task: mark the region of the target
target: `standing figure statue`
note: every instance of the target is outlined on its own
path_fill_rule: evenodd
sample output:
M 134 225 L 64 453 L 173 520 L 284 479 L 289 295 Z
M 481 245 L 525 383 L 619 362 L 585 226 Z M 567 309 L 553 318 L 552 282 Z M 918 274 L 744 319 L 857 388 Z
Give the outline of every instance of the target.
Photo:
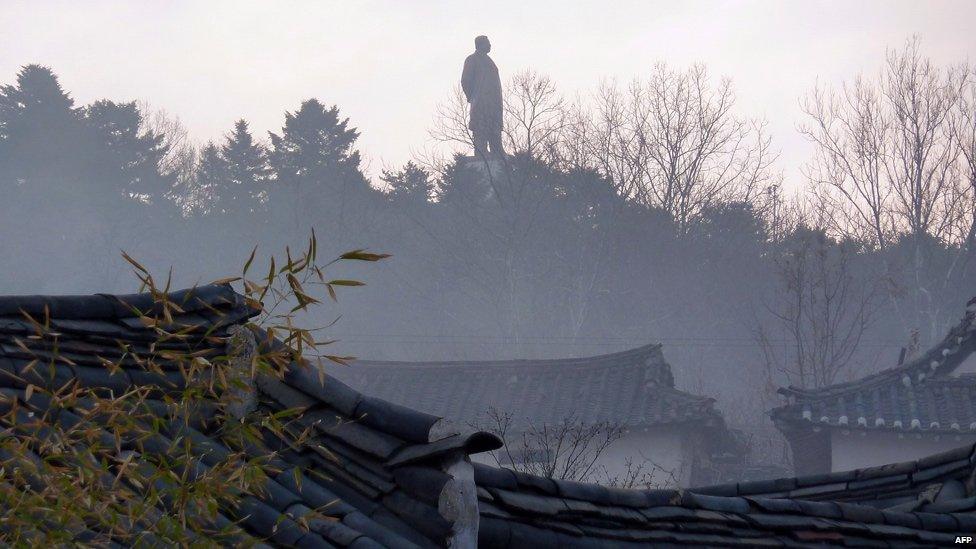
M 475 40 L 475 52 L 465 59 L 461 81 L 462 88 L 470 107 L 469 127 L 472 131 L 475 155 L 484 158 L 488 157 L 489 148 L 493 155 L 505 158 L 501 139 L 502 125 L 502 91 L 498 68 L 488 54 L 492 48 L 487 36 L 477 36 Z

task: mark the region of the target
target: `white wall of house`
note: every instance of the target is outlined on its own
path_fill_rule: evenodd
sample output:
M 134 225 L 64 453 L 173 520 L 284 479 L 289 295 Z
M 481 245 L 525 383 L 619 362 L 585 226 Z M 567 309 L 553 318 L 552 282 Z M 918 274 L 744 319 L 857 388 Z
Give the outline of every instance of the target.
M 668 427 L 664 428 L 637 429 L 631 430 L 612 444 L 602 456 L 597 465 L 605 468 L 611 478 L 615 476 L 625 477 L 627 473 L 626 463 L 629 457 L 634 465 L 644 464 L 646 470 L 653 473 L 652 481 L 663 487 L 687 487 L 690 481 L 693 449 L 689 436 L 677 428 Z
M 976 353 L 972 353 L 954 370 L 953 375 L 966 374 L 976 374 Z
M 879 431 L 865 431 L 851 430 L 845 431 L 835 430 L 831 432 L 832 471 L 836 472 L 891 463 L 914 460 L 976 442 L 976 435 L 944 435 L 937 437 L 921 433 L 902 433 Z

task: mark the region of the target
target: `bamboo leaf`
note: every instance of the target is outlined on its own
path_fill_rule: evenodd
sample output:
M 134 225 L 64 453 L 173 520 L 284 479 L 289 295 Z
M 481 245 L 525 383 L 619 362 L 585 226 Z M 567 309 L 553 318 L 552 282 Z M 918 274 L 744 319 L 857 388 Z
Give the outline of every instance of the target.
M 371 261 L 373 262 L 390 257 L 390 254 L 381 254 L 369 253 L 362 249 L 358 249 L 342 254 L 339 259 L 348 260 Z
M 341 365 L 348 366 L 350 365 L 350 361 L 355 360 L 356 356 L 344 356 L 328 355 L 324 355 L 324 358 Z
M 246 277 L 247 274 L 256 256 L 257 246 L 255 246 L 252 250 L 248 259 L 245 264 L 243 268 L 242 277 Z
M 366 284 L 360 281 L 344 279 L 336 279 L 335 280 L 331 280 L 326 283 L 330 285 L 343 286 L 363 286 Z

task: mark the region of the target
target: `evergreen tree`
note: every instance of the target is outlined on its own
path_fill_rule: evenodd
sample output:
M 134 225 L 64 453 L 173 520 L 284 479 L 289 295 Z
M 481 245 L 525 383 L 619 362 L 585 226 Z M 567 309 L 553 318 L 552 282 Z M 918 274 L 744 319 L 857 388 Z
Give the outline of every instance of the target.
M 334 187 L 341 183 L 368 184 L 360 171 L 361 156 L 354 146 L 359 134 L 355 128 L 350 128 L 348 118 L 340 119 L 338 108 L 334 106 L 327 109 L 316 98 L 304 101 L 299 110 L 292 113 L 286 113 L 284 126 L 280 135 L 270 132 L 272 148 L 270 160 L 278 181 L 283 184 L 295 183 L 301 185 L 311 184 Z
M 465 202 L 478 201 L 484 201 L 486 197 L 490 196 L 492 189 L 480 170 L 471 167 L 463 155 L 459 153 L 454 156 L 453 161 L 445 167 L 435 192 L 438 203 L 445 204 L 460 201 Z
M 431 178 L 430 172 L 418 166 L 410 160 L 401 170 L 395 172 L 384 170 L 380 178 L 391 187 L 387 195 L 390 202 L 417 205 L 427 203 L 432 196 L 434 189 L 434 183 Z
M 284 125 L 280 134 L 270 133 L 271 149 L 269 160 L 275 176 L 275 183 L 270 188 L 270 204 L 273 220 L 289 225 L 282 228 L 293 233 L 293 239 L 307 233 L 310 227 L 318 228 L 322 234 L 331 234 L 336 245 L 342 245 L 345 237 L 355 235 L 361 245 L 364 232 L 369 225 L 375 194 L 360 168 L 361 159 L 359 151 L 354 148 L 359 132 L 349 126 L 349 120 L 340 118 L 338 107 L 326 108 L 316 99 L 305 100 L 297 111 L 286 113 Z
M 220 191 L 226 185 L 228 169 L 220 148 L 212 142 L 208 142 L 201 150 L 195 171 L 196 194 L 201 202 L 198 209 L 206 214 L 219 211 Z
M 37 65 L 26 65 L 18 72 L 15 84 L 0 86 L 0 181 L 28 185 L 61 180 L 68 176 L 77 177 L 82 148 L 80 117 L 69 94 L 62 89 L 57 77 L 50 68 Z
M 218 208 L 224 212 L 252 213 L 261 209 L 266 197 L 266 186 L 270 173 L 266 149 L 259 143 L 255 142 L 246 121 L 242 119 L 236 122 L 233 131 L 227 136 L 225 144 L 220 149 L 224 172 L 218 191 Z
M 91 135 L 91 143 L 95 149 L 91 170 L 92 179 L 94 183 L 106 186 L 106 191 L 140 202 L 162 205 L 172 184 L 172 178 L 161 175 L 159 166 L 167 150 L 163 135 L 141 130 L 142 116 L 135 102 L 119 103 L 107 100 L 100 100 L 84 108 L 84 122 Z

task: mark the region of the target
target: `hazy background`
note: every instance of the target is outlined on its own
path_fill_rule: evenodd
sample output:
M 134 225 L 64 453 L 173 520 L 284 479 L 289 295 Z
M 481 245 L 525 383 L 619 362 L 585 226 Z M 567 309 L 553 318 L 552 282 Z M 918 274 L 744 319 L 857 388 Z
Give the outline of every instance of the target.
M 311 96 L 341 107 L 362 131 L 361 145 L 372 177 L 385 167 L 399 165 L 430 144 L 427 132 L 433 111 L 458 81 L 463 58 L 473 50 L 473 36 L 488 34 L 503 79 L 528 67 L 549 75 L 564 94 L 588 93 L 602 77 L 628 81 L 659 60 L 681 67 L 703 61 L 713 74 L 733 77 L 741 112 L 767 119 L 788 185 L 797 187 L 798 167 L 809 155 L 809 148 L 794 129 L 800 117 L 796 99 L 818 80 L 834 83 L 877 66 L 887 46 L 899 44 L 914 33 L 923 38 L 926 53 L 938 62 L 958 62 L 976 54 L 972 23 L 976 18 L 976 3 L 970 1 L 712 2 L 624 1 L 525 2 L 506 0 L 487 2 L 264 2 L 247 0 L 219 2 L 0 1 L 0 81 L 10 81 L 21 64 L 32 62 L 53 66 L 79 104 L 99 98 L 142 99 L 179 117 L 199 142 L 219 138 L 236 119 L 246 115 L 256 136 L 281 127 L 281 110 Z
M 715 397 L 733 425 L 770 431 L 766 416 L 781 385 L 823 386 L 895 365 L 902 347 L 924 347 L 941 338 L 976 291 L 976 41 L 973 37 L 975 2 L 749 2 L 519 3 L 0 2 L 0 294 L 130 292 L 139 286 L 119 252 L 125 250 L 163 278 L 171 267 L 177 288 L 235 275 L 256 244 L 262 269 L 267 255 L 301 247 L 314 226 L 322 260 L 355 247 L 394 254 L 382 263 L 338 268 L 333 276 L 367 281 L 306 321 L 321 325 L 342 317 L 331 330 L 337 354 L 400 360 L 583 357 L 660 341 L 682 389 Z M 547 119 L 525 132 L 517 111 L 506 112 L 508 169 L 493 190 L 452 151 L 465 151 L 465 106 L 453 92 L 477 34 L 489 35 L 511 107 L 533 89 Z M 634 144 L 645 140 L 659 153 L 673 147 L 702 162 L 663 167 Z M 867 182 L 883 195 L 876 222 L 856 216 L 867 204 L 855 191 Z M 676 104 L 688 135 L 669 142 L 660 135 Z M 616 126 L 603 120 L 611 82 L 617 81 Z M 700 145 L 701 121 L 714 117 L 719 130 Z M 932 130 L 916 140 L 908 126 L 929 123 Z M 843 163 L 872 167 L 852 178 Z M 825 145 L 832 137 L 846 143 L 836 155 Z M 918 160 L 910 153 L 919 147 L 936 152 Z M 819 81 L 825 95 L 809 96 Z M 729 164 L 744 172 L 728 178 Z

